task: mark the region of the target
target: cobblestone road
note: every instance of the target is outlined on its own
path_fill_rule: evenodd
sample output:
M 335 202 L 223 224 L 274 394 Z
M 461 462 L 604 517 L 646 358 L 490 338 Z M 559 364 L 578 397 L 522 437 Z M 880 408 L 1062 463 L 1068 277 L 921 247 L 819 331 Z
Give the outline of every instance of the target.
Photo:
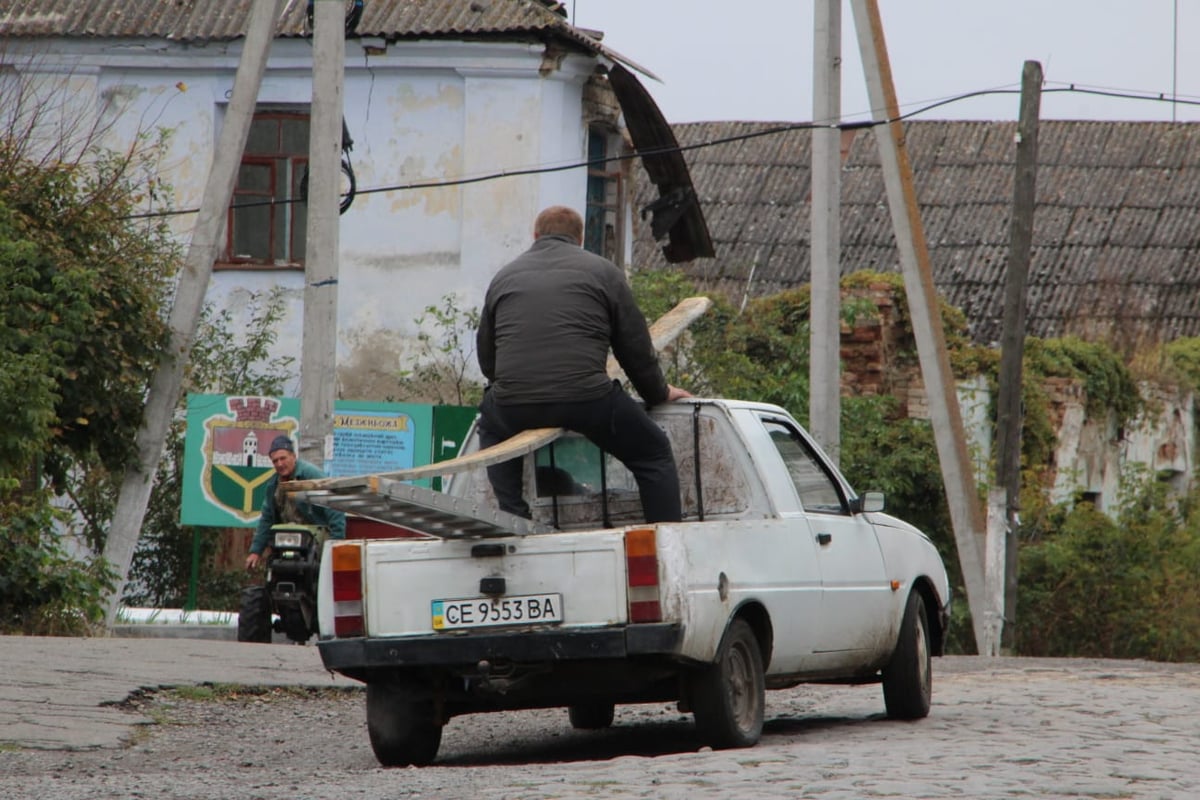
M 212 800 L 255 798 L 508 798 L 524 800 L 603 798 L 962 798 L 1184 799 L 1200 798 L 1200 666 L 1123 661 L 944 658 L 935 660 L 934 706 L 929 719 L 909 723 L 886 720 L 879 687 L 804 687 L 768 693 L 768 718 L 762 742 L 753 749 L 714 752 L 698 745 L 689 718 L 666 705 L 622 707 L 611 730 L 572 731 L 562 709 L 455 718 L 447 727 L 437 763 L 424 769 L 379 769 L 367 745 L 361 691 L 328 681 L 313 649 L 244 645 L 205 661 L 209 645 L 159 645 L 145 663 L 167 664 L 176 649 L 188 659 L 146 685 L 184 685 L 215 680 L 208 673 L 221 668 L 230 676 L 259 674 L 325 687 L 318 697 L 284 694 L 199 702 L 163 697 L 148 707 L 105 710 L 104 734 L 124 725 L 126 743 L 68 749 L 0 743 L 0 797 L 53 800 L 143 797 Z M 47 665 L 36 686 L 58 692 L 79 706 L 83 721 L 97 717 L 94 694 L 82 694 L 70 682 L 86 684 L 101 673 L 109 693 L 123 691 L 119 676 L 138 673 L 137 664 L 106 668 L 96 646 L 86 663 Z M 0 674 L 0 698 L 21 694 L 12 668 Z M 45 709 L 61 727 L 72 707 L 46 702 Z M 33 724 L 40 704 L 35 700 L 22 705 Z M 312 658 L 317 681 L 303 667 Z M 0 640 L 0 671 L 6 665 Z

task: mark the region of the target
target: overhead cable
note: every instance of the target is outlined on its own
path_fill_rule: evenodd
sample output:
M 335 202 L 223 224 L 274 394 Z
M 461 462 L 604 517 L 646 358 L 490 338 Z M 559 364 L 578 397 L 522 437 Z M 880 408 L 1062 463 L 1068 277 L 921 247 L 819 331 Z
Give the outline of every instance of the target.
M 554 165 L 543 165 L 501 170 L 467 177 L 414 182 L 353 190 L 356 195 L 456 187 L 507 178 L 552 173 L 605 165 L 611 163 L 638 159 L 643 157 L 695 150 L 796 131 L 833 128 L 842 131 L 868 129 L 905 121 L 938 108 L 984 96 L 1020 94 L 1020 89 L 1003 87 L 971 91 L 929 102 L 891 118 L 832 123 L 803 122 L 774 126 L 760 130 L 671 147 L 648 148 L 625 154 Z M 1162 93 L 1157 94 L 1068 83 L 1043 89 L 1043 93 L 1075 93 L 1122 99 L 1172 103 L 1178 105 L 1200 106 L 1200 98 L 1181 98 Z M 198 213 L 198 207 L 126 215 L 124 219 L 143 219 L 175 216 Z M 233 203 L 230 209 L 237 209 L 288 204 L 304 201 L 300 197 Z

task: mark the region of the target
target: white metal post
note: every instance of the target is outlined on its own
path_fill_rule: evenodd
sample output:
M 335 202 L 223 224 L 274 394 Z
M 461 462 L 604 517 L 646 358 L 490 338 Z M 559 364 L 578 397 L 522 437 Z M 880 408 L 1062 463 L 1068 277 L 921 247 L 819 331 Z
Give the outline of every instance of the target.
M 321 466 L 332 449 L 333 404 L 336 390 L 337 310 L 339 263 L 339 207 L 345 35 L 345 6 L 342 0 L 316 0 L 314 7 L 314 52 L 311 120 L 303 332 L 301 364 L 301 421 L 299 434 L 300 456 Z
M 813 122 L 820 127 L 813 129 L 812 142 L 811 262 L 810 267 L 811 296 L 809 429 L 835 463 L 840 461 L 840 204 L 841 134 L 837 126 L 841 112 L 841 0 L 817 0 L 814 4 L 814 82 Z

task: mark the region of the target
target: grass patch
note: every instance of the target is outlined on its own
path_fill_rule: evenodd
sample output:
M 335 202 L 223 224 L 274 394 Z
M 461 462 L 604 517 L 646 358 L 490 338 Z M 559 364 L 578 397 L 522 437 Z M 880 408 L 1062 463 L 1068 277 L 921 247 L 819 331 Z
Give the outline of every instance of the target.
M 180 701 L 203 702 L 271 701 L 277 699 L 337 699 L 361 695 L 366 690 L 362 687 L 271 686 L 227 684 L 223 683 L 201 683 L 203 684 L 171 687 L 161 692 L 163 699 L 175 699 Z
M 361 696 L 365 691 L 364 687 L 353 686 L 349 687 L 283 686 L 244 685 L 220 683 L 202 683 L 152 689 L 141 689 L 131 694 L 123 701 L 102 704 L 140 713 L 152 718 L 161 711 L 163 706 L 175 702 L 238 702 L 271 701 L 277 699 L 337 699 Z

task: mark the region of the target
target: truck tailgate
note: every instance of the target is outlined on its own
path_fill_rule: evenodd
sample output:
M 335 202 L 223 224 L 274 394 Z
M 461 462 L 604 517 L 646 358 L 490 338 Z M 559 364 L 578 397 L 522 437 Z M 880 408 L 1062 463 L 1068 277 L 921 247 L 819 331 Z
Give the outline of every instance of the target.
M 530 621 L 525 609 L 554 611 L 562 620 L 551 624 L 563 627 L 595 627 L 624 623 L 627 615 L 624 539 L 621 531 L 562 533 L 485 540 L 374 540 L 364 544 L 363 577 L 366 632 L 371 638 L 434 634 L 436 614 L 443 629 L 467 630 L 478 627 L 491 632 L 506 627 L 545 626 L 545 621 Z M 484 595 L 484 588 L 493 593 L 500 584 L 504 594 Z M 444 611 L 453 619 L 441 618 Z M 451 601 L 472 600 L 466 604 Z

